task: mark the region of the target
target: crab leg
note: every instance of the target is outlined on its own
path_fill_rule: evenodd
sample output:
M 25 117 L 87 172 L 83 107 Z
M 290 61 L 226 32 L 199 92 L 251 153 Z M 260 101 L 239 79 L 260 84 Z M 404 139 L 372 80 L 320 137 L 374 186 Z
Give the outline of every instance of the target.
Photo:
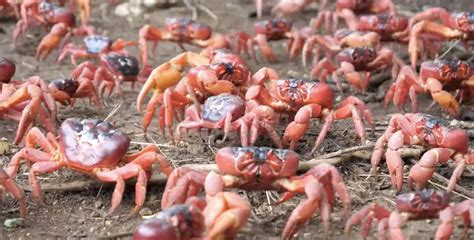
M 44 205 L 42 198 L 41 188 L 39 183 L 37 180 L 36 175 L 42 173 L 51 173 L 56 171 L 65 166 L 64 162 L 56 161 L 39 161 L 35 160 L 29 171 L 29 181 L 32 189 L 32 193 L 33 197 L 38 204 L 39 205 Z M 32 158 L 28 159 L 29 160 L 33 160 Z M 36 156 L 33 157 L 36 158 Z
M 162 199 L 161 204 L 162 209 L 165 209 L 175 204 L 180 204 L 185 202 L 187 198 L 192 196 L 196 196 L 203 188 L 207 173 L 199 172 L 195 170 L 185 167 L 181 167 L 176 169 L 169 175 L 168 179 L 163 195 Z
M 412 167 L 409 173 L 408 180 L 408 185 L 412 190 L 414 186 L 418 190 L 422 189 L 430 178 L 434 174 L 436 165 L 446 163 L 451 157 L 455 152 L 455 150 L 447 148 L 434 148 L 424 153 L 419 162 Z M 461 173 L 464 167 L 465 166 L 461 165 Z M 453 173 L 453 177 L 455 178 Z
M 146 195 L 146 189 L 148 178 L 146 170 L 155 162 L 156 156 L 156 152 L 152 152 L 146 148 L 132 158 L 136 158 L 135 159 L 123 166 L 110 171 L 105 170 L 96 172 L 96 175 L 99 180 L 106 182 L 117 182 L 113 193 L 111 206 L 109 212 L 110 215 L 120 204 L 122 200 L 125 187 L 125 183 L 124 180 L 137 176 L 137 181 L 135 189 L 136 194 L 135 199 L 135 207 L 128 216 L 128 218 L 136 214 L 140 210 L 144 203 Z
M 21 218 L 25 218 L 26 214 L 26 203 L 24 195 L 24 191 L 18 186 L 15 183 L 7 173 L 2 169 L 0 169 L 0 185 L 4 187 L 7 191 L 9 191 L 18 202 L 20 206 L 20 216 Z M 2 191 L 0 188 L 0 198 L 2 195 Z
M 238 194 L 231 192 L 220 192 L 209 200 L 206 207 L 203 211 L 203 216 L 204 214 L 206 228 L 208 229 L 207 237 L 210 239 L 215 239 L 221 236 L 226 236 L 226 238 L 234 238 L 238 230 L 246 224 L 249 217 L 251 208 L 249 202 L 241 198 Z
M 290 123 L 286 129 L 282 139 L 283 145 L 285 147 L 289 145 L 289 149 L 295 149 L 297 142 L 301 138 L 308 127 L 309 122 L 311 118 L 317 118 L 322 116 L 323 107 L 317 104 L 308 104 L 299 109 L 295 116 L 294 121 Z
M 371 224 L 373 218 L 380 220 L 387 219 L 392 213 L 384 207 L 375 203 L 366 206 L 357 212 L 348 219 L 345 226 L 345 231 L 344 229 L 345 234 L 350 234 L 353 226 L 363 221 L 366 226 Z M 369 233 L 370 226 L 361 229 L 361 235 L 363 239 L 366 239 Z M 381 238 L 384 235 L 380 235 Z

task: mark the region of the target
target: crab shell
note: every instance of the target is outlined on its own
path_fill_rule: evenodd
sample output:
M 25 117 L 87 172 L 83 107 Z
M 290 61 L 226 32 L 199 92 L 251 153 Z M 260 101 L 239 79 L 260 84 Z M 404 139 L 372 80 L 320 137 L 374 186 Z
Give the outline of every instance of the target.
M 59 23 L 64 23 L 69 27 L 73 28 L 77 26 L 76 25 L 75 14 L 66 10 L 66 9 L 58 6 L 54 4 L 43 1 L 39 4 L 39 13 L 43 14 L 48 24 L 53 25 Z
M 245 101 L 241 98 L 235 95 L 225 94 L 209 97 L 205 102 L 203 108 L 202 115 L 202 119 L 208 121 L 217 122 L 225 118 L 228 113 L 232 113 L 234 120 L 244 115 L 245 111 Z
M 127 56 L 119 54 L 114 53 L 110 53 L 101 57 L 101 65 L 106 67 L 109 70 L 115 75 L 117 76 L 130 77 L 134 77 L 138 76 L 139 72 L 139 65 L 138 61 L 135 57 L 131 56 Z
M 201 40 L 205 40 L 209 39 L 212 35 L 212 29 L 209 25 L 202 23 L 197 22 L 193 20 L 185 18 L 165 18 L 165 27 L 171 32 L 178 36 L 186 42 L 194 39 Z
M 449 24 L 450 26 L 454 26 L 463 31 L 467 33 L 471 36 L 474 36 L 474 11 L 469 11 L 471 12 L 456 12 L 452 13 L 450 18 L 449 19 Z
M 95 168 L 105 168 L 118 166 L 121 159 L 126 153 L 130 143 L 130 139 L 121 132 L 113 127 L 110 123 L 95 119 L 85 119 L 69 118 L 63 122 L 59 130 L 59 137 L 61 150 L 65 155 L 67 163 L 77 169 L 84 172 L 90 172 Z
M 438 60 L 432 61 L 423 62 L 421 66 L 420 73 L 423 81 L 426 82 L 428 78 L 433 78 L 438 80 L 442 82 L 447 88 L 446 90 L 448 91 L 462 88 L 461 83 L 465 80 L 469 79 L 474 73 L 473 69 L 467 62 L 459 60 Z
M 90 35 L 84 38 L 83 37 L 83 42 L 86 48 L 87 52 L 92 54 L 99 53 L 103 52 L 105 49 L 110 48 L 110 47 L 112 43 L 111 39 L 105 36 L 101 35 Z
M 374 48 L 368 47 L 358 47 L 354 48 L 346 48 L 337 54 L 336 58 L 338 62 L 348 62 L 355 66 L 356 71 L 360 69 L 364 69 L 367 68 L 367 64 L 375 60 L 377 56 L 376 50 Z
M 358 30 L 363 31 L 371 31 L 379 33 L 382 37 L 382 41 L 392 41 L 392 34 L 396 32 L 400 32 L 407 28 L 409 21 L 407 17 L 385 14 L 377 14 L 373 15 L 361 16 L 360 21 L 358 26 Z
M 3 57 L 0 57 L 0 83 L 9 83 L 16 71 L 16 66 L 13 61 Z
M 265 147 L 226 147 L 218 150 L 215 157 L 218 168 L 221 173 L 241 177 L 246 182 L 240 186 L 246 189 L 272 189 L 271 184 L 277 179 L 294 176 L 297 170 L 299 161 L 299 157 L 293 150 L 276 149 Z
M 415 220 L 433 218 L 438 218 L 438 213 L 449 205 L 449 194 L 445 192 L 437 191 L 431 189 L 427 190 L 425 189 L 420 191 L 402 194 L 398 195 L 395 200 L 397 209 L 400 212 L 408 212 L 414 214 L 409 218 Z
M 469 137 L 466 131 L 462 130 L 462 129 L 451 126 L 449 122 L 443 119 L 433 116 L 426 114 L 417 114 L 418 119 L 415 121 L 416 127 L 417 135 L 426 142 L 430 146 L 447 148 L 456 150 L 457 152 L 464 153 L 468 153 L 469 143 Z
M 320 105 L 324 108 L 332 109 L 334 102 L 334 93 L 332 89 L 328 84 L 322 83 L 316 81 L 312 81 L 297 79 L 287 79 L 283 80 L 272 81 L 275 83 L 271 85 L 270 91 L 271 89 L 272 94 L 275 94 L 277 98 L 282 100 L 290 105 L 292 109 L 290 110 L 296 112 L 302 106 L 311 103 L 316 103 Z
M 262 34 L 267 36 L 267 40 L 277 40 L 284 39 L 287 32 L 291 31 L 292 27 L 292 22 L 289 20 L 282 18 L 277 18 L 269 20 L 259 21 L 254 24 L 254 30 L 257 35 Z
M 71 78 L 64 78 L 62 79 L 58 79 L 52 80 L 49 86 L 51 88 L 58 91 L 65 92 L 69 97 L 73 97 L 73 96 L 76 92 L 79 86 L 79 82 Z
M 133 240 L 143 240 L 166 239 L 171 240 L 188 239 L 201 236 L 204 229 L 204 218 L 199 208 L 193 205 L 179 204 L 166 209 L 158 214 L 153 218 L 147 220 L 138 226 L 133 235 Z

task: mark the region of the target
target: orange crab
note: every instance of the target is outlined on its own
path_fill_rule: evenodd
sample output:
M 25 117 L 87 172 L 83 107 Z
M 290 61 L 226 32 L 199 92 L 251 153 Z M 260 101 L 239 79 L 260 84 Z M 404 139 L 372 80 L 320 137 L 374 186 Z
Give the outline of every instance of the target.
M 125 155 L 130 143 L 130 139 L 117 129 L 107 122 L 95 119 L 79 119 L 71 118 L 65 120 L 59 130 L 58 137 L 49 132 L 46 136 L 37 128 L 32 128 L 26 136 L 26 146 L 14 155 L 6 170 L 11 177 L 15 176 L 20 166 L 21 160 L 26 160 L 30 163 L 29 178 L 33 196 L 37 203 L 42 204 L 41 189 L 37 178 L 37 174 L 53 172 L 65 167 L 73 170 L 92 175 L 104 182 L 117 182 L 112 198 L 112 202 L 109 213 L 111 213 L 120 205 L 125 187 L 125 180 L 130 178 L 137 177 L 136 190 L 136 205 L 129 215 L 135 214 L 144 204 L 146 193 L 146 187 L 148 179 L 151 175 L 151 168 L 154 163 L 158 162 L 163 173 L 169 175 L 173 169 L 167 161 L 158 152 L 156 146 L 152 145 L 135 154 Z

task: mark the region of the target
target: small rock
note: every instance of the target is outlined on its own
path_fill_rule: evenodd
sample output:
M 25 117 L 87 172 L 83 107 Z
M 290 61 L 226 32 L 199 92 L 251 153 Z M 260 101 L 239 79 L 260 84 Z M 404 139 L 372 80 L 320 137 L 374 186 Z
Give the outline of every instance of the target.
M 90 233 L 92 233 L 96 231 L 96 228 L 95 227 L 91 227 L 89 230 Z
M 98 209 L 102 208 L 104 204 L 103 203 L 101 200 L 98 200 L 94 202 L 94 206 L 97 210 Z
M 144 216 L 148 216 L 153 214 L 152 210 L 150 208 L 144 207 L 146 208 L 142 208 L 139 212 L 139 213 L 142 217 Z
M 21 218 L 14 218 L 10 219 L 6 219 L 4 222 L 4 226 L 7 228 L 17 228 L 23 226 L 24 222 L 25 221 Z
M 110 220 L 106 220 L 105 223 L 105 225 L 110 226 L 112 223 L 112 221 Z

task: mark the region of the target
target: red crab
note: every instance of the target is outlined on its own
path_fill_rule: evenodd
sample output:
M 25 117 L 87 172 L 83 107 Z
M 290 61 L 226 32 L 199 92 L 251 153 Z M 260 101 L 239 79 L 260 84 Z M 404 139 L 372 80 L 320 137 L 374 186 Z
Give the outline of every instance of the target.
M 238 230 L 246 224 L 249 217 L 251 208 L 249 203 L 243 199 L 238 194 L 231 192 L 221 192 L 206 201 L 196 197 L 188 198 L 185 204 L 178 204 L 170 207 L 160 212 L 152 218 L 145 221 L 137 227 L 133 235 L 133 240 L 173 239 L 193 239 L 197 238 L 216 239 L 234 239 L 237 234 Z
M 335 15 L 336 20 L 340 17 L 344 19 L 348 29 L 355 31 L 369 31 L 378 33 L 381 37 L 381 41 L 386 42 L 391 42 L 395 41 L 404 43 L 408 42 L 409 34 L 409 21 L 407 17 L 399 15 L 381 13 L 372 15 L 364 15 L 359 17 L 349 10 L 344 9 Z M 323 13 L 310 25 L 314 25 L 318 31 L 321 27 L 326 19 L 325 26 L 327 32 L 331 32 L 336 29 L 337 29 L 338 21 L 334 21 L 333 26 L 331 26 L 330 17 L 326 17 L 323 15 L 328 13 Z
M 149 91 L 153 89 L 153 95 L 147 106 L 144 118 L 144 132 L 146 132 L 148 127 L 152 120 L 158 105 L 163 104 L 159 113 L 159 121 L 161 130 L 166 127 L 172 137 L 172 124 L 175 110 L 184 110 L 185 106 L 191 103 L 202 103 L 210 96 L 217 95 L 223 93 L 231 93 L 239 95 L 243 95 L 247 88 L 251 73 L 247 65 L 239 56 L 224 49 L 214 50 L 210 58 L 191 52 L 182 53 L 172 59 L 168 62 L 164 63 L 153 70 L 143 87 L 137 99 L 137 110 L 141 112 L 142 104 Z M 186 66 L 193 67 L 183 76 Z
M 442 8 L 430 8 L 414 16 L 410 21 L 410 39 L 408 49 L 411 63 L 413 68 L 417 66 L 418 57 L 422 49 L 429 50 L 433 45 L 423 45 L 426 41 L 422 42 L 423 37 L 429 37 L 430 41 L 437 40 L 443 41 L 444 40 L 459 40 L 463 42 L 466 47 L 468 41 L 474 40 L 474 12 L 457 12 L 451 13 Z M 441 24 L 434 22 L 437 19 L 441 20 Z
M 335 35 L 315 35 L 310 37 L 306 40 L 302 50 L 302 62 L 304 67 L 306 67 L 309 59 L 314 52 L 313 65 L 314 65 L 320 60 L 320 56 L 324 53 L 326 57 L 331 58 L 341 51 L 347 47 L 375 47 L 379 45 L 381 39 L 380 35 L 374 32 L 368 32 L 356 31 L 345 29 L 340 29 L 333 34 Z
M 133 41 L 127 41 L 120 38 L 114 41 L 107 37 L 102 35 L 89 35 L 83 39 L 83 46 L 79 47 L 72 43 L 70 43 L 63 47 L 58 57 L 57 61 L 60 62 L 70 53 L 71 64 L 77 65 L 77 60 L 85 58 L 100 58 L 103 54 L 107 54 L 111 52 L 122 54 L 127 54 L 124 47 L 137 45 L 137 43 Z
M 254 46 L 257 44 L 262 53 L 264 58 L 270 62 L 276 62 L 277 59 L 272 49 L 268 43 L 268 41 L 276 41 L 286 39 L 288 39 L 288 51 L 290 55 L 290 59 L 293 60 L 297 57 L 303 46 L 305 36 L 304 31 L 300 31 L 293 29 L 291 21 L 283 18 L 276 18 L 269 20 L 265 20 L 257 22 L 254 25 L 255 36 L 253 37 L 243 32 L 237 32 L 238 43 L 236 48 L 236 52 L 244 51 L 255 59 Z
M 137 176 L 136 191 L 136 206 L 128 216 L 135 214 L 142 206 L 145 200 L 147 180 L 151 174 L 151 168 L 155 161 L 159 163 L 161 171 L 167 175 L 171 173 L 172 168 L 169 164 L 158 152 L 156 146 L 152 145 L 137 153 L 125 156 L 131 140 L 108 122 L 95 119 L 82 119 L 69 118 L 64 121 L 59 130 L 59 137 L 49 133 L 45 136 L 38 128 L 32 128 L 26 136 L 26 146 L 14 155 L 6 170 L 11 177 L 15 176 L 20 166 L 21 160 L 27 160 L 30 166 L 29 177 L 33 196 L 37 203 L 42 204 L 41 189 L 36 177 L 39 174 L 54 172 L 64 167 L 94 176 L 103 182 L 117 182 L 112 198 L 112 203 L 109 213 L 113 212 L 121 203 L 126 180 Z
M 54 99 L 50 92 L 47 84 L 37 76 L 33 76 L 23 82 L 6 84 L 2 84 L 0 95 L 0 117 L 12 119 L 19 122 L 19 124 L 14 141 L 15 144 L 19 144 L 23 138 L 24 135 L 35 119 L 37 115 L 48 131 L 54 132 L 55 131 L 56 107 Z
M 276 112 L 290 114 L 294 119 L 287 127 L 282 139 L 285 147 L 289 145 L 289 149 L 294 149 L 298 141 L 303 135 L 307 129 L 311 118 L 323 118 L 325 122 L 317 139 L 313 152 L 320 145 L 335 120 L 343 119 L 353 117 L 356 132 L 364 144 L 365 140 L 365 133 L 363 121 L 367 121 L 374 129 L 374 123 L 370 112 L 362 101 L 355 97 L 351 96 L 342 101 L 338 106 L 337 110 L 333 110 L 334 104 L 334 93 L 331 87 L 327 84 L 314 81 L 308 81 L 293 79 L 278 80 L 279 77 L 275 70 L 267 68 L 261 68 L 253 77 L 256 84 L 250 87 L 246 95 L 246 100 L 255 100 L 258 104 L 272 107 Z
M 177 19 L 179 18 L 166 18 L 165 23 L 163 28 L 154 27 L 149 25 L 146 25 L 141 28 L 139 34 L 139 42 L 141 54 L 141 59 L 145 65 L 148 63 L 147 59 L 147 41 L 153 41 L 153 48 L 152 46 L 153 53 L 156 48 L 157 44 L 160 40 L 177 42 L 183 51 L 185 51 L 183 43 L 186 43 L 205 48 L 202 52 L 202 54 L 208 56 L 214 49 L 225 48 L 230 49 L 230 44 L 224 36 L 217 34 L 211 37 L 212 33 L 211 27 L 203 23 L 201 23 L 185 18 Z
M 457 117 L 460 115 L 460 107 L 458 102 L 454 96 L 449 92 L 460 91 L 460 95 L 461 99 L 471 100 L 474 89 L 474 70 L 467 61 L 455 60 L 436 60 L 422 63 L 419 76 L 410 67 L 406 66 L 402 68 L 396 80 L 390 88 L 385 98 L 385 104 L 387 107 L 392 99 L 394 104 L 398 110 L 404 107 L 408 94 L 412 102 L 412 109 L 415 113 L 418 109 L 416 93 L 430 93 L 434 101 L 439 104 L 441 108 L 452 116 Z
M 220 174 L 213 172 L 203 172 L 184 167 L 175 169 L 168 179 L 162 200 L 162 208 L 165 209 L 173 205 L 185 202 L 187 198 L 197 195 L 204 186 L 207 198 L 211 198 L 229 188 L 237 188 L 251 190 L 275 190 L 287 192 L 279 202 L 284 202 L 296 194 L 306 194 L 307 198 L 294 209 L 282 233 L 283 239 L 289 239 L 307 222 L 316 211 L 320 210 L 326 232 L 329 227 L 329 218 L 335 203 L 335 192 L 339 197 L 344 205 L 343 214 L 347 213 L 351 200 L 340 174 L 334 166 L 327 164 L 320 164 L 301 176 L 295 176 L 298 166 L 298 155 L 291 150 L 275 149 L 264 147 L 226 147 L 218 150 L 215 158 Z
M 72 34 L 77 35 L 83 35 L 95 32 L 94 28 L 86 26 L 76 28 L 75 16 L 74 13 L 70 12 L 65 9 L 48 2 L 37 0 L 29 0 L 22 3 L 21 11 L 22 17 L 18 22 L 14 34 L 14 44 L 20 35 L 25 33 L 27 29 L 33 22 L 37 22 L 46 27 L 51 27 L 50 31 L 41 41 L 37 48 L 36 57 L 39 60 L 44 60 L 55 47 L 59 45 L 61 41 L 66 42 Z
M 469 138 L 467 132 L 461 129 L 451 126 L 448 121 L 430 115 L 422 114 L 412 114 L 408 113 L 403 115 L 399 114 L 393 115 L 385 132 L 377 141 L 371 158 L 372 170 L 375 173 L 384 152 L 384 146 L 388 142 L 385 156 L 391 179 L 392 184 L 399 193 L 403 185 L 403 162 L 397 150 L 401 148 L 405 145 L 419 145 L 424 146 L 430 149 L 423 155 L 418 163 L 411 168 L 408 177 L 408 183 L 409 187 L 419 189 L 423 188 L 436 170 L 437 165 L 446 163 L 451 159 L 455 160 L 456 167 L 452 175 L 447 188 L 448 193 L 452 191 L 457 181 L 461 176 L 466 165 L 470 165 L 474 164 L 474 152 L 469 149 Z
M 474 208 L 474 200 L 471 199 L 457 204 L 449 204 L 449 193 L 445 192 L 424 189 L 420 191 L 401 194 L 396 197 L 396 211 L 391 211 L 376 203 L 373 203 L 363 208 L 357 212 L 347 221 L 345 229 L 346 234 L 350 232 L 353 226 L 362 222 L 361 234 L 364 240 L 367 238 L 373 221 L 378 221 L 378 231 L 379 239 L 384 239 L 387 233 L 391 239 L 406 239 L 401 228 L 409 221 L 413 221 L 440 218 L 441 223 L 436 232 L 434 239 L 449 239 L 453 235 L 454 221 L 456 217 L 462 216 L 464 220 L 465 236 L 471 223 L 474 219 L 472 212 Z
M 18 201 L 20 208 L 20 217 L 25 219 L 26 215 L 26 202 L 24 196 L 24 192 L 10 177 L 1 167 L 0 169 L 0 198 L 4 197 L 3 196 L 3 192 L 1 187 L 4 187 L 7 191 L 11 193 L 14 198 Z
M 151 66 L 145 65 L 141 71 L 140 71 L 138 59 L 134 57 L 113 52 L 100 56 L 99 67 L 92 63 L 87 61 L 82 63 L 75 68 L 71 74 L 71 77 L 77 79 L 84 79 L 93 82 L 93 85 L 97 87 L 100 95 L 104 94 L 106 90 L 109 91 L 110 96 L 116 86 L 119 96 L 125 96 L 122 88 L 123 82 L 130 82 L 133 88 L 136 82 L 145 82 L 151 71 Z
M 371 14 L 377 15 L 378 14 L 383 14 L 396 15 L 396 9 L 394 3 L 390 0 L 337 0 L 336 5 L 336 12 L 322 9 L 316 18 L 311 20 L 311 22 L 314 22 L 317 29 L 319 29 L 322 25 L 324 21 L 326 25 L 326 31 L 330 32 L 333 30 L 337 29 L 338 22 L 338 18 L 341 17 L 345 18 L 345 15 L 349 15 L 355 18 L 363 13 L 364 15 Z M 333 26 L 331 26 L 331 21 L 332 19 Z
M 188 107 L 185 113 L 185 119 L 177 125 L 175 137 L 176 141 L 179 141 L 182 130 L 206 128 L 211 129 L 224 129 L 224 135 L 222 141 L 225 141 L 229 132 L 234 131 L 240 131 L 241 145 L 245 147 L 254 144 L 260 132 L 264 132 L 271 137 L 276 146 L 282 149 L 282 144 L 279 136 L 273 127 L 277 122 L 278 118 L 273 109 L 267 106 L 255 106 L 252 110 L 250 105 L 247 113 L 246 110 L 246 102 L 240 97 L 235 95 L 225 94 L 209 97 L 204 103 L 202 111 L 195 105 Z
M 384 70 L 392 64 L 392 76 L 396 78 L 396 73 L 399 68 L 398 64 L 392 62 L 393 60 L 393 51 L 385 47 L 379 50 L 371 47 L 356 47 L 354 48 L 345 48 L 338 53 L 335 58 L 336 62 L 340 63 L 339 67 L 336 69 L 333 62 L 328 58 L 323 59 L 316 64 L 311 71 L 312 79 L 326 79 L 327 75 L 332 74 L 333 79 L 336 83 L 339 90 L 342 94 L 342 85 L 339 79 L 339 75 L 344 75 L 348 82 L 359 91 L 365 92 L 369 85 L 372 72 Z M 360 72 L 364 75 L 361 79 Z
M 67 105 L 71 107 L 74 105 L 76 99 L 81 98 L 89 98 L 95 105 L 98 110 L 102 105 L 97 90 L 90 79 L 84 78 L 62 78 L 60 79 L 56 79 L 51 81 L 48 87 L 52 95 L 55 100 L 63 105 Z

